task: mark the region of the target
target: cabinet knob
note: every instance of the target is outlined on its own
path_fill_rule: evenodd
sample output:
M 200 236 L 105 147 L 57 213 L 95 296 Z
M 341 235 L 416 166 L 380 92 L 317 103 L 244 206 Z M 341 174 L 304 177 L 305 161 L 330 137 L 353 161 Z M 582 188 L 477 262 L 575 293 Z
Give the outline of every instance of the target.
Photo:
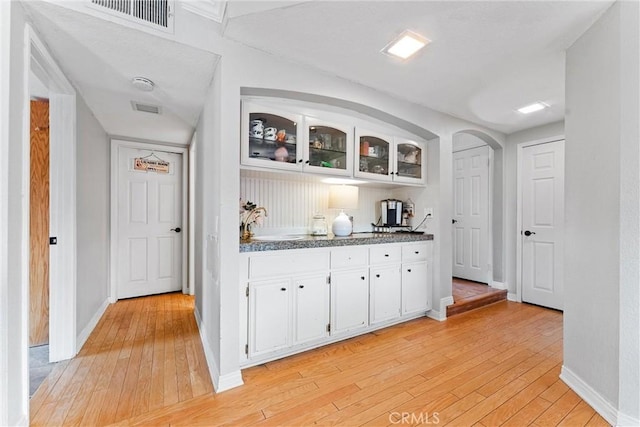
M 389 257 L 389 254 L 385 254 L 385 257 Z
M 376 277 L 379 278 L 380 276 L 380 274 L 376 274 Z
M 286 291 L 286 288 L 282 288 L 279 290 L 283 291 Z
M 306 160 L 305 162 L 306 164 L 310 164 L 310 160 Z
M 409 272 L 413 271 L 411 269 L 407 269 L 408 273 Z
M 365 276 L 361 276 L 361 280 L 365 280 Z
M 419 254 L 419 251 L 415 251 L 415 254 Z
M 298 163 L 302 163 L 303 161 L 303 159 L 299 159 L 298 162 Z
M 300 289 L 304 288 L 304 285 L 299 285 L 299 287 Z

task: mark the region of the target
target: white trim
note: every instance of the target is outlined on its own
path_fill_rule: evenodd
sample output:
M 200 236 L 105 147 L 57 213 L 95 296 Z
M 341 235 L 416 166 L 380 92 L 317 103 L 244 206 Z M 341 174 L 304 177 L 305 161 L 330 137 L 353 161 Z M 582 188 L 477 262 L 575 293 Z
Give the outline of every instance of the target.
M 507 299 L 508 301 L 519 302 L 523 302 L 518 300 L 517 295 L 518 294 L 509 292 L 507 295 Z
M 213 384 L 215 392 L 219 393 L 242 385 L 244 384 L 240 370 L 221 376 L 219 372 L 220 372 L 215 362 L 215 357 L 211 350 L 211 346 L 207 336 L 206 330 L 203 323 L 199 312 L 196 305 L 194 311 L 194 315 L 201 339 L 209 371 Z
M 541 144 L 555 142 L 564 140 L 564 134 L 522 143 L 518 144 L 516 154 L 517 158 L 516 163 L 516 241 L 516 291 L 514 301 L 522 302 L 522 238 L 519 236 L 522 229 L 522 159 L 524 148 Z
M 189 149 L 189 174 L 188 190 L 189 194 L 188 199 L 189 217 L 188 238 L 189 242 L 188 255 L 188 287 L 190 295 L 195 295 L 195 243 L 196 239 L 195 232 L 195 201 L 196 197 L 195 190 L 195 182 L 196 178 L 195 169 L 196 133 L 194 133 Z
M 446 314 L 446 307 L 454 304 L 454 300 L 453 296 L 449 296 L 441 299 L 440 304 L 440 311 L 444 311 Z
M 157 144 L 111 138 L 110 185 L 110 269 L 109 273 L 110 279 L 110 285 L 109 302 L 114 303 L 118 300 L 117 291 L 118 265 L 118 220 L 118 154 L 120 148 L 131 148 L 147 150 L 155 150 L 182 155 L 182 222 L 181 229 L 189 230 L 188 202 L 189 198 L 188 186 L 189 170 L 189 158 L 188 147 L 171 145 Z M 182 235 L 182 291 L 185 295 L 189 292 L 188 271 L 188 263 L 189 233 L 185 231 Z
M 442 321 L 446 320 L 446 311 L 443 313 L 445 313 L 443 316 L 442 312 L 435 310 L 431 309 L 433 310 L 428 311 L 426 315 L 429 318 L 433 319 L 437 321 Z
M 495 289 L 501 290 L 505 290 L 508 289 L 505 283 L 496 281 L 493 281 L 489 283 L 489 286 Z
M 632 416 L 622 413 L 618 411 L 617 424 L 615 425 L 620 426 L 640 426 L 640 418 L 635 418 Z
M 76 352 L 79 352 L 92 332 L 94 330 L 110 303 L 108 299 L 103 302 L 94 315 L 90 320 L 83 330 L 81 331 L 76 340 L 77 344 Z
M 630 417 L 624 416 L 625 422 L 629 420 L 635 421 L 631 424 L 620 424 L 620 417 L 617 410 L 613 404 L 608 401 L 597 392 L 577 375 L 564 365 L 561 367 L 560 379 L 563 381 L 577 394 L 607 421 L 610 425 L 640 425 L 640 420 L 634 420 Z

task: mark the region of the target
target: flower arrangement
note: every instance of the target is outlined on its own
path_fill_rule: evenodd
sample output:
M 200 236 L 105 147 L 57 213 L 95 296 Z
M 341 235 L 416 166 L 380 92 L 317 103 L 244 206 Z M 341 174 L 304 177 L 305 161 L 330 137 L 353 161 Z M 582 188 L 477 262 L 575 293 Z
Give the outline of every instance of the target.
M 240 209 L 239 211 L 240 215 L 240 226 L 241 238 L 244 240 L 248 240 L 253 234 L 251 228 L 253 224 L 262 225 L 263 221 L 263 218 L 267 216 L 267 210 L 263 207 L 257 207 L 256 204 L 249 201 L 244 201 L 241 197 L 239 205 Z

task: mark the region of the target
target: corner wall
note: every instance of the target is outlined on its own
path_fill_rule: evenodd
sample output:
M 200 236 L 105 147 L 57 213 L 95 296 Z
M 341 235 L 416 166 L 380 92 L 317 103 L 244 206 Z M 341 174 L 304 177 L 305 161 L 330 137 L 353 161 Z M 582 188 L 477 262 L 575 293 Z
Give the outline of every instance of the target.
M 639 127 L 640 123 L 638 104 L 640 93 L 638 73 L 640 12 L 638 2 L 615 2 L 604 15 L 567 51 L 566 118 L 566 214 L 564 344 L 564 363 L 561 377 L 612 424 L 640 425 L 639 308 L 640 276 L 640 196 L 638 190 L 640 175 Z

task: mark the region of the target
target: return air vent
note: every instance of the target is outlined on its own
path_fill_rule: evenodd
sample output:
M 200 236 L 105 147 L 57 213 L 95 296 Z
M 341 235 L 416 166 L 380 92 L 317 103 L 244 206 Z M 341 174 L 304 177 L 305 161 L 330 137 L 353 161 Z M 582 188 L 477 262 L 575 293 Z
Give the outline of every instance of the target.
M 162 29 L 173 30 L 173 0 L 90 0 L 91 4 L 102 11 L 107 12 L 113 15 L 122 17 L 135 22 L 150 24 L 155 27 L 161 27 Z
M 139 103 L 134 101 L 131 101 L 132 106 L 134 111 L 139 111 L 154 114 L 161 114 L 161 107 L 159 106 L 152 105 Z

